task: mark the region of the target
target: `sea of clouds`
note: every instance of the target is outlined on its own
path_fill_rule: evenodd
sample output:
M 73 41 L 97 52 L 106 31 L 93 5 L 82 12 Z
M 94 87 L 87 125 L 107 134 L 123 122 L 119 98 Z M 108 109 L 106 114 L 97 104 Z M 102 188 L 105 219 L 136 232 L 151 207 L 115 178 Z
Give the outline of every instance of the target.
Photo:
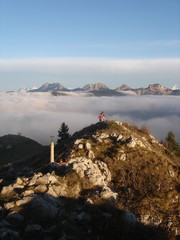
M 0 113 L 1 111 L 0 124 L 1 127 L 0 136 L 8 134 L 19 134 L 31 138 L 44 145 L 48 145 L 50 142 L 50 136 L 54 136 L 56 142 L 58 130 L 62 123 L 65 122 L 69 127 L 71 134 L 85 127 L 98 121 L 98 114 L 102 111 L 104 111 L 106 118 L 134 124 L 140 127 L 146 126 L 152 135 L 161 140 L 167 136 L 168 131 L 172 130 L 175 134 L 176 139 L 180 142 L 180 96 L 136 96 L 114 97 L 56 97 L 49 94 L 27 94 L 21 95 L 14 93 L 13 94 L 1 93 L 0 96 Z

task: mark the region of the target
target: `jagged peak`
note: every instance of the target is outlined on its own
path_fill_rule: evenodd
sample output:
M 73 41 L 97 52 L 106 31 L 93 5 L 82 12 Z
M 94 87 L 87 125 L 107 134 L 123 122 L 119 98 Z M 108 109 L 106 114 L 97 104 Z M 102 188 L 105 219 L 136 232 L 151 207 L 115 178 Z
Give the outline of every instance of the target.
M 133 89 L 129 86 L 125 84 L 122 84 L 120 87 L 116 88 L 116 90 L 121 91 L 126 91 L 131 90 Z
M 64 86 L 60 83 L 59 82 L 53 83 L 52 83 L 47 82 L 43 84 L 40 88 L 40 89 L 44 89 L 49 88 L 49 89 L 60 88 L 64 88 Z
M 108 88 L 105 84 L 101 83 L 96 83 L 94 84 L 88 84 L 83 87 L 84 90 L 89 91 L 95 91 L 103 89 L 108 89 Z
M 154 90 L 158 89 L 157 90 L 167 89 L 166 88 L 157 83 L 153 84 L 150 84 L 148 87 L 148 89 Z
M 74 92 L 78 92 L 77 96 L 81 95 L 82 96 L 89 96 L 89 94 L 96 96 L 116 96 L 137 95 L 179 95 L 179 91 L 177 87 L 176 85 L 173 89 L 166 88 L 157 83 L 153 84 L 151 84 L 145 88 L 141 87 L 136 89 L 130 87 L 125 84 L 121 85 L 122 86 L 115 88 L 117 89 L 112 89 L 106 86 L 105 84 L 101 83 L 88 84 L 81 88 L 82 87 L 72 89 L 64 87 L 61 83 L 57 82 L 56 83 L 52 83 L 46 82 L 40 87 L 35 89 L 31 89 L 25 88 L 20 91 L 20 93 L 33 92 L 51 92 L 54 96 L 54 92 L 57 96 L 71 96 L 75 96 Z

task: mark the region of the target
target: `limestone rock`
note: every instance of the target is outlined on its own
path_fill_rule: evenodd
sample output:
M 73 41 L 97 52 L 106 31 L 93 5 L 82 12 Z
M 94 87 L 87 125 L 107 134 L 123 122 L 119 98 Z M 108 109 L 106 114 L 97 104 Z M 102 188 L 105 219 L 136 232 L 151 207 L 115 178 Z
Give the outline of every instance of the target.
M 103 187 L 102 192 L 100 194 L 101 198 L 104 199 L 108 200 L 113 201 L 117 199 L 118 194 L 114 192 L 108 187 L 106 186 L 107 187 Z
M 27 196 L 17 201 L 16 202 L 16 206 L 21 206 L 26 204 L 30 202 L 33 198 L 34 197 Z
M 34 190 L 35 193 L 42 193 L 47 192 L 47 188 L 48 189 L 46 185 L 38 185 L 40 186 L 36 186 Z
M 49 183 L 54 184 L 58 182 L 58 180 L 57 176 L 50 174 L 48 174 L 49 182 Z
M 31 186 L 36 184 L 37 179 L 41 177 L 42 175 L 42 173 L 37 173 L 39 174 L 35 174 L 30 181 L 28 185 Z
M 7 210 L 12 209 L 15 207 L 16 203 L 13 201 L 11 202 L 9 202 L 4 204 L 4 208 Z
M 22 195 L 25 196 L 23 197 L 29 196 L 34 194 L 34 190 L 28 190 L 24 191 Z
M 136 145 L 137 144 L 135 140 L 133 139 L 131 139 L 129 143 L 126 145 L 130 148 L 134 148 Z
M 91 184 L 95 186 L 98 185 L 106 185 L 106 182 L 109 181 L 110 177 L 110 172 L 109 172 L 105 163 L 100 163 L 99 161 L 95 163 L 90 159 L 89 159 L 82 157 L 78 157 L 80 158 L 71 159 L 68 163 L 68 164 L 72 164 L 73 171 L 74 169 L 80 177 L 81 178 L 86 178 Z
M 43 175 L 45 176 L 42 176 L 38 178 L 37 177 L 36 184 L 37 185 L 45 185 L 49 183 L 49 177 L 47 175 Z
M 111 174 L 108 168 L 106 163 L 102 162 L 103 161 L 96 160 L 95 162 L 97 165 L 99 169 L 100 170 L 105 183 L 108 184 L 111 180 Z
M 86 142 L 85 146 L 87 150 L 91 150 L 91 144 L 88 142 Z
M 119 159 L 122 161 L 126 161 L 127 157 L 125 153 L 124 153 L 120 155 Z
M 10 195 L 14 189 L 12 185 L 8 185 L 10 186 L 5 186 L 2 188 L 1 195 Z
M 47 193 L 55 197 L 58 197 L 59 193 L 60 192 L 56 192 L 52 186 L 50 185 L 48 189 Z M 59 187 L 58 188 L 59 190 Z
M 88 158 L 90 159 L 94 159 L 95 157 L 95 155 L 93 151 L 91 150 L 89 150 L 88 153 Z
M 19 185 L 23 185 L 23 181 L 19 176 L 16 180 L 16 183 Z

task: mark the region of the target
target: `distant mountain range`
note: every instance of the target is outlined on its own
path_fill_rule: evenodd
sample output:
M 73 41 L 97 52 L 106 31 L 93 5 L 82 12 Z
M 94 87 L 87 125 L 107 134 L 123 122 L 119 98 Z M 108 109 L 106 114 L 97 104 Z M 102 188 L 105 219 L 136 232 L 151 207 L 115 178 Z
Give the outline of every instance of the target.
M 55 96 L 117 96 L 138 95 L 180 95 L 180 90 L 178 89 L 171 89 L 164 87 L 157 83 L 155 84 L 150 84 L 147 88 L 143 88 L 143 87 L 135 89 L 128 86 L 124 84 L 119 87 L 115 89 L 111 89 L 106 86 L 106 85 L 102 83 L 88 84 L 81 88 L 68 89 L 60 83 L 58 82 L 56 83 L 46 83 L 41 86 L 42 87 L 29 89 L 30 88 L 20 89 L 19 93 L 20 92 L 26 93 L 31 93 L 38 92 L 43 93 L 48 92 Z

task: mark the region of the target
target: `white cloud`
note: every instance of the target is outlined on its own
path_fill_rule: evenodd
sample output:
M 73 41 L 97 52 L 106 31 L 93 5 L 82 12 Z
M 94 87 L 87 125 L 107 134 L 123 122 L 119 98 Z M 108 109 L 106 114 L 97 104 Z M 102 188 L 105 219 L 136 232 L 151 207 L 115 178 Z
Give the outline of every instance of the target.
M 19 96 L 14 94 L 12 95 L 2 94 L 0 97 L 0 108 L 1 116 L 0 120 L 1 130 L 1 135 L 12 133 L 16 134 L 20 132 L 23 135 L 31 138 L 43 144 L 49 144 L 50 136 L 54 135 L 56 140 L 58 128 L 64 120 L 69 126 L 72 133 L 98 121 L 97 115 L 98 117 L 99 112 L 104 111 L 107 118 L 130 123 L 140 126 L 146 125 L 152 134 L 160 140 L 166 137 L 168 131 L 173 130 L 178 141 L 180 141 L 180 131 L 179 127 L 180 117 L 180 111 L 179 107 L 180 97 L 170 96 L 161 96 L 119 97 L 58 97 L 33 95 L 23 95 Z

